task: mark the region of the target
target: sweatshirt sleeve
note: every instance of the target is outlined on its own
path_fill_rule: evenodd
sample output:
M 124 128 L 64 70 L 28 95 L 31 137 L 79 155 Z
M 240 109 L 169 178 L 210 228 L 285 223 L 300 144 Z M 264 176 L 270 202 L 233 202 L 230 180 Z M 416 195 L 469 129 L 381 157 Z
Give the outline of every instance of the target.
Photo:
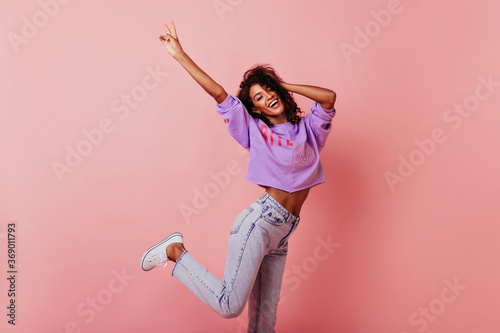
M 335 108 L 328 110 L 323 109 L 320 104 L 316 102 L 316 103 L 312 105 L 310 114 L 309 115 L 309 124 L 315 135 L 319 150 L 323 148 L 326 142 L 326 140 L 331 129 L 331 122 L 334 117 L 336 112 Z
M 238 143 L 246 149 L 250 149 L 249 130 L 249 123 L 252 119 L 250 115 L 240 100 L 234 96 L 228 94 L 227 98 L 220 104 L 217 104 L 216 111 L 222 116 L 230 134 Z

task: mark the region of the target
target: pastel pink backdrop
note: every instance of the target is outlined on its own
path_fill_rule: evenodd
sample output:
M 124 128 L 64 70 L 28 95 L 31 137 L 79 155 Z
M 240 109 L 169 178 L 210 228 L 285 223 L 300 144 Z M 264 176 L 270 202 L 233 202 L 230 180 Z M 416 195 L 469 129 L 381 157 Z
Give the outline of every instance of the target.
M 2 274 L 6 274 L 7 222 L 17 222 L 17 326 L 7 325 L 7 280 L 2 278 L 2 331 L 19 332 L 244 332 L 246 314 L 228 321 L 219 317 L 170 275 L 171 266 L 145 273 L 138 266 L 143 251 L 172 231 L 182 231 L 189 252 L 221 278 L 229 229 L 236 215 L 263 192 L 260 188 L 245 181 L 246 159 L 216 113 L 214 102 L 166 52 L 158 39 L 163 23 L 174 18 L 182 44 L 190 56 L 229 92 L 235 94 L 244 71 L 256 63 L 271 63 L 286 81 L 327 87 L 337 91 L 336 115 L 327 146 L 321 154 L 328 182 L 313 189 L 303 210 L 301 225 L 291 241 L 277 325 L 278 332 L 407 333 L 420 332 L 499 333 L 500 271 L 498 261 L 500 160 L 498 144 L 500 90 L 498 84 L 480 88 L 481 100 L 472 98 L 482 78 L 500 82 L 499 3 L 494 1 L 288 1 L 282 0 L 158 1 L 60 2 L 34 0 L 4 3 L 1 13 L 2 57 L 0 144 L 1 163 L 0 204 Z M 87 154 L 58 176 L 52 165 L 65 162 L 69 147 Z M 230 179 L 214 187 L 213 173 L 221 175 L 233 160 Z M 195 191 L 207 187 L 212 197 L 194 207 Z M 467 101 L 473 110 L 465 117 L 448 110 Z M 132 109 L 119 99 L 133 92 L 137 103 Z M 303 110 L 309 110 L 312 101 L 296 97 Z M 95 144 L 87 145 L 84 130 L 94 134 Z M 429 143 L 437 127 L 441 142 Z M 387 172 L 400 176 L 391 186 Z M 192 210 L 188 218 L 180 213 L 189 205 Z M 427 154 L 423 150 L 415 141 L 427 142 Z M 411 158 L 416 166 L 399 166 Z M 155 82 L 148 70 L 160 72 Z M 23 27 L 36 21 L 35 30 Z M 331 243 L 330 253 L 320 245 Z M 100 126 L 109 133 L 93 131 Z M 461 286 L 452 290 L 449 283 Z

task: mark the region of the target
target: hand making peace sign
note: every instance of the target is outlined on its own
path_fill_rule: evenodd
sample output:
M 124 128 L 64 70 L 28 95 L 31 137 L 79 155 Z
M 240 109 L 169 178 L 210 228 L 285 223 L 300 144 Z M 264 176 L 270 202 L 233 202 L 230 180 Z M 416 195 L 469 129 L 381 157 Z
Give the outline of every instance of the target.
M 179 54 L 183 51 L 178 38 L 176 31 L 175 26 L 173 21 L 169 21 L 171 22 L 171 28 L 169 28 L 167 24 L 164 24 L 165 32 L 166 32 L 164 35 L 160 35 L 159 38 L 171 56 L 175 56 Z

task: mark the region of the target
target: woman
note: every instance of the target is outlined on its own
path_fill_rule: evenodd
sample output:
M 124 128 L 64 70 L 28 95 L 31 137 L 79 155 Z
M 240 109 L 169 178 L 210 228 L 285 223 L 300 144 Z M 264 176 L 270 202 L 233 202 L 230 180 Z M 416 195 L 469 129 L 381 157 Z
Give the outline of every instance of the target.
M 159 265 L 167 265 L 168 260 L 176 262 L 171 273 L 209 306 L 224 318 L 233 318 L 242 313 L 248 299 L 249 307 L 249 332 L 274 332 L 277 308 L 287 252 L 289 237 L 297 227 L 301 208 L 308 195 L 310 188 L 325 181 L 322 167 L 319 158 L 319 152 L 325 144 L 335 112 L 334 106 L 336 95 L 333 91 L 318 87 L 284 83 L 269 66 L 256 66 L 246 72 L 237 97 L 231 96 L 217 83 L 196 65 L 182 49 L 173 22 L 170 27 L 164 24 L 166 33 L 159 38 L 167 50 L 217 103 L 216 110 L 223 118 L 231 135 L 250 152 L 246 179 L 266 189 L 264 194 L 238 215 L 231 229 L 223 281 L 219 280 L 194 259 L 184 247 L 181 233 L 174 233 L 146 251 L 141 259 L 142 270 L 150 270 Z M 291 94 L 297 93 L 316 101 L 309 114 L 303 118 Z

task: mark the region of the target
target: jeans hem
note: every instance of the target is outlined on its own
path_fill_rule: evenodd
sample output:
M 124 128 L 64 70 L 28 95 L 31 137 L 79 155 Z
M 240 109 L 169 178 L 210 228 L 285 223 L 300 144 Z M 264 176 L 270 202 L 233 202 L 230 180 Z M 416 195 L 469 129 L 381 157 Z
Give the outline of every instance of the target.
M 176 261 L 174 267 L 172 269 L 171 273 L 172 277 L 174 275 L 174 271 L 177 266 L 178 263 L 188 251 L 186 250 L 184 250 L 184 251 L 181 255 Z

